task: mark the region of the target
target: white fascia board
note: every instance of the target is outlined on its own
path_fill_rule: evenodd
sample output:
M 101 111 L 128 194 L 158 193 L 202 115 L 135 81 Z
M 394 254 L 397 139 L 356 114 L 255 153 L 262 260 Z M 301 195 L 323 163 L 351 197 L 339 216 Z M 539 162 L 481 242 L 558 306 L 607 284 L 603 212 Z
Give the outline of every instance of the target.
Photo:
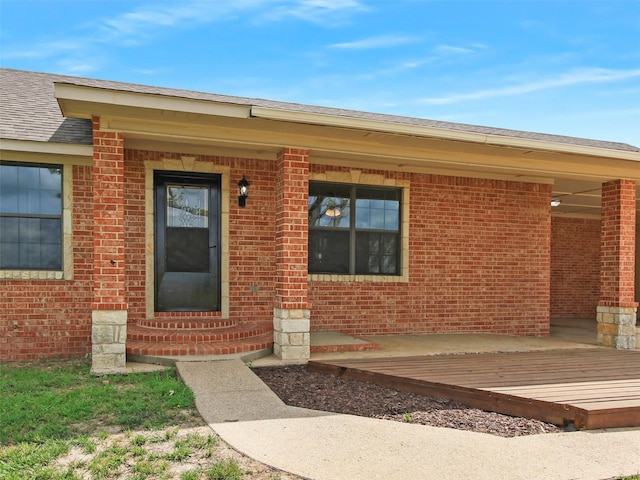
M 458 141 L 524 149 L 539 150 L 628 160 L 640 162 L 640 152 L 634 152 L 554 142 L 545 140 L 531 139 L 453 130 L 424 126 L 403 124 L 378 120 L 365 119 L 306 112 L 294 111 L 261 107 L 252 107 L 251 112 L 252 116 L 260 118 L 301 123 L 366 130 Z
M 70 156 L 85 157 L 93 158 L 93 145 L 85 145 L 47 142 L 9 139 L 2 138 L 0 141 L 0 150 L 10 152 L 19 152 L 45 154 Z
M 249 118 L 251 113 L 251 107 L 247 105 L 237 105 L 204 100 L 174 97 L 148 93 L 140 93 L 60 83 L 55 83 L 55 96 L 59 102 L 66 100 L 77 102 L 86 102 L 90 104 L 104 104 L 112 106 L 183 112 L 188 113 L 239 118 Z M 93 112 L 88 110 L 85 118 L 90 118 Z

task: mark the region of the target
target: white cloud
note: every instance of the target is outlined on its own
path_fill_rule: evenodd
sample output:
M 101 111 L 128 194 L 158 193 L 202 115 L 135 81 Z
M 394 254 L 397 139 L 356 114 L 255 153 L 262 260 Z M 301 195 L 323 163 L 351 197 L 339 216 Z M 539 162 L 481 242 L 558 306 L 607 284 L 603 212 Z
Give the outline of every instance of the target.
M 401 64 L 401 68 L 406 69 L 416 69 L 426 65 L 433 64 L 442 61 L 450 61 L 454 58 L 475 54 L 480 50 L 488 48 L 484 45 L 480 44 L 472 44 L 468 46 L 436 45 L 432 50 L 432 54 L 423 58 L 406 61 Z
M 103 34 L 101 41 L 118 41 L 126 43 L 137 42 L 157 34 L 160 29 L 174 28 L 194 25 L 227 19 L 233 13 L 261 6 L 273 2 L 273 0 L 241 0 L 221 2 L 215 1 L 192 0 L 179 3 L 151 4 L 126 12 L 114 17 L 102 19 L 97 22 L 98 29 Z
M 240 14 L 249 14 L 255 19 L 277 21 L 290 17 L 316 23 L 334 14 L 350 12 L 364 9 L 358 0 L 182 0 L 184 1 L 149 3 L 110 17 L 92 19 L 80 25 L 70 25 L 68 31 L 79 30 L 88 33 L 62 37 L 54 42 L 49 38 L 41 38 L 29 46 L 11 49 L 5 44 L 2 56 L 6 59 L 40 59 L 61 57 L 73 52 L 77 53 L 95 51 L 98 46 L 107 45 L 111 47 L 114 45 L 127 46 L 143 44 L 169 29 L 183 28 L 187 29 L 198 25 L 228 20 Z
M 338 43 L 328 46 L 335 49 L 358 50 L 385 48 L 394 47 L 418 42 L 421 40 L 415 37 L 397 36 L 390 35 L 386 36 L 381 36 L 368 38 L 350 42 Z
M 160 74 L 165 72 L 165 70 L 161 69 L 152 69 L 136 68 L 132 70 L 135 74 L 136 73 L 143 75 L 155 75 Z
M 491 89 L 486 89 L 468 93 L 454 94 L 446 96 L 426 98 L 419 100 L 420 104 L 433 105 L 441 105 L 457 103 L 465 101 L 514 96 L 545 90 L 581 84 L 606 83 L 615 82 L 635 78 L 640 78 L 640 69 L 626 70 L 615 70 L 595 68 L 576 70 L 562 74 L 555 77 L 522 84 Z
M 466 47 L 459 47 L 448 45 L 439 45 L 434 48 L 434 52 L 439 55 L 446 56 L 466 54 L 474 53 L 474 50 L 470 48 Z
M 2 52 L 2 56 L 7 59 L 35 59 L 48 58 L 59 55 L 66 54 L 73 52 L 78 52 L 84 49 L 83 44 L 75 40 L 63 40 L 59 41 L 49 41 L 30 47 L 12 50 L 10 49 L 6 49 Z
M 263 13 L 263 18 L 270 20 L 280 20 L 286 17 L 294 17 L 308 22 L 320 24 L 327 24 L 340 18 L 344 13 L 368 10 L 359 0 L 276 0 L 273 7 L 267 12 Z

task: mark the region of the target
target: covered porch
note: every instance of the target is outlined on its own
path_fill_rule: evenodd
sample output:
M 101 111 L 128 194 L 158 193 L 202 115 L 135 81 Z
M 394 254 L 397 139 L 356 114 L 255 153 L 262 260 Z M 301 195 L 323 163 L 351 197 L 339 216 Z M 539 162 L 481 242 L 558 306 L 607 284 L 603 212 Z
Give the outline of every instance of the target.
M 341 358 L 362 358 L 431 355 L 505 352 L 584 348 L 593 348 L 598 346 L 597 331 L 597 321 L 593 318 L 553 318 L 551 322 L 550 335 L 546 337 L 540 337 L 477 333 L 461 334 L 388 335 L 374 336 L 354 336 L 332 331 L 311 331 L 311 360 L 319 360 Z
M 121 367 L 127 354 L 154 350 L 161 339 L 173 355 L 216 354 L 219 344 L 193 351 L 186 346 L 229 340 L 198 320 L 227 328 L 226 320 L 261 333 L 257 349 L 272 344 L 276 356 L 283 362 L 305 362 L 312 352 L 311 337 L 324 328 L 359 335 L 472 333 L 485 332 L 536 337 L 548 335 L 550 312 L 551 220 L 554 215 L 599 217 L 601 253 L 597 343 L 619 349 L 636 347 L 635 251 L 638 176 L 635 151 L 615 150 L 594 142 L 566 144 L 545 138 L 512 137 L 513 132 L 466 133 L 354 112 L 308 111 L 288 104 L 276 109 L 246 100 L 183 96 L 163 90 L 151 91 L 107 83 L 100 88 L 80 82 L 62 82 L 55 85 L 56 98 L 65 116 L 92 119 L 93 135 L 91 170 L 93 235 L 107 240 L 94 243 L 92 322 L 94 371 L 110 371 Z M 153 196 L 161 170 L 182 179 L 195 173 L 214 176 L 219 208 L 209 208 L 211 225 L 216 227 L 216 241 L 202 247 L 216 260 L 208 272 L 216 281 L 218 300 L 207 313 L 193 305 L 168 313 L 160 306 L 162 262 L 160 226 L 164 210 Z M 393 195 L 390 226 L 364 222 L 359 238 L 355 220 L 339 232 L 336 225 L 310 225 L 311 186 L 348 186 L 348 201 L 355 206 L 374 190 Z M 311 265 L 311 226 L 318 244 L 340 237 L 343 263 L 334 269 Z M 235 206 L 233 182 L 246 176 L 253 184 L 249 204 Z M 149 324 L 165 328 L 166 324 L 189 324 L 188 332 L 148 332 Z M 357 269 L 356 238 L 372 246 Z M 368 266 L 374 260 L 389 262 L 389 271 Z M 316 260 L 332 253 L 329 246 L 314 253 Z M 335 192 L 321 190 L 317 198 L 333 198 Z M 221 354 L 239 349 L 225 345 Z M 139 228 L 135 239 L 129 225 Z

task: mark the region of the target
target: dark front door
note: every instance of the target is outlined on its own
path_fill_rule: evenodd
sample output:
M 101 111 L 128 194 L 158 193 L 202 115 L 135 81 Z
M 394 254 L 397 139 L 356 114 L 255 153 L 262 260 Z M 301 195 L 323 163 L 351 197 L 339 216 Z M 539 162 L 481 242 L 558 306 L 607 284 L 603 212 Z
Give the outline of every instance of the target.
M 216 311 L 220 309 L 220 274 L 219 270 L 220 244 L 219 230 L 220 206 L 220 177 L 216 175 L 206 175 L 177 172 L 156 172 L 154 179 L 155 183 L 155 311 Z

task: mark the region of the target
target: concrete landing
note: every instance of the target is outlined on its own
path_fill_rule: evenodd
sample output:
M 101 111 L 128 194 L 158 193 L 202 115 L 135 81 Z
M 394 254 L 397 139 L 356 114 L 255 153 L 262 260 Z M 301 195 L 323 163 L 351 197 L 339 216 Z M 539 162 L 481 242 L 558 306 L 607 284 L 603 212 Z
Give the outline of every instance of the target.
M 339 332 L 335 331 L 313 331 L 310 335 L 310 350 L 311 354 L 317 353 L 340 352 L 347 352 L 368 351 L 380 349 L 376 341 L 371 339 L 367 340 Z

